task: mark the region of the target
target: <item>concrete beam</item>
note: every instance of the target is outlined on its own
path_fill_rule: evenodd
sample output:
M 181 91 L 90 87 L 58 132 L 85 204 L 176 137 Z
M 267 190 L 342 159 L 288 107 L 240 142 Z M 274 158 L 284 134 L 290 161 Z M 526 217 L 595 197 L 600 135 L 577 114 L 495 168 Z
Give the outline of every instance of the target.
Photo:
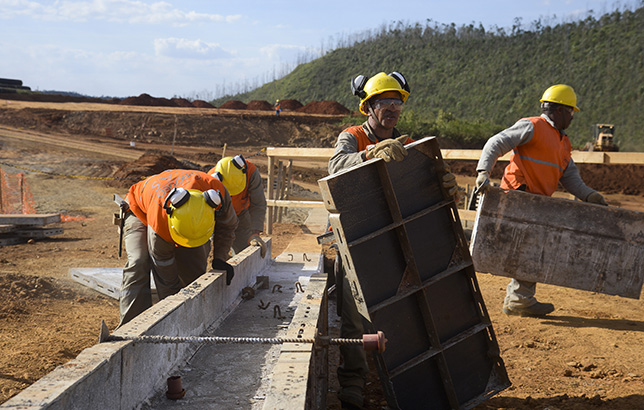
M 187 361 L 196 348 L 191 344 L 153 344 L 124 341 L 101 343 L 84 350 L 78 357 L 60 366 L 25 390 L 1 405 L 0 409 L 42 409 L 61 410 L 94 408 L 127 409 L 135 408 L 164 385 L 169 372 Z M 198 336 L 210 325 L 229 313 L 239 299 L 241 289 L 254 284 L 257 276 L 270 264 L 271 240 L 264 237 L 268 247 L 267 257 L 261 259 L 259 247 L 248 248 L 230 261 L 235 268 L 235 276 L 230 286 L 226 286 L 224 271 L 209 271 L 177 294 L 161 301 L 113 333 L 117 336 L 161 335 L 170 336 Z

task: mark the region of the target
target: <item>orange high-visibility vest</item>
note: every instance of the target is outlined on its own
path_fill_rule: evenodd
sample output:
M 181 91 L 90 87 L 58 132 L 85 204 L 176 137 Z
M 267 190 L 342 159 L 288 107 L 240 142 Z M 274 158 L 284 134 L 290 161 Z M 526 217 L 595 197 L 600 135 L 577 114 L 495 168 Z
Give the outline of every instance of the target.
M 169 232 L 168 215 L 163 207 L 165 198 L 173 188 L 197 189 L 203 192 L 209 189 L 219 190 L 223 199 L 225 188 L 219 180 L 201 171 L 176 169 L 165 171 L 159 174 L 151 176 L 137 183 L 130 188 L 126 197 L 131 210 L 141 221 L 152 229 L 167 242 L 174 243 Z
M 374 145 L 375 143 L 370 140 L 367 135 L 362 125 L 356 125 L 358 126 L 353 126 L 346 129 L 342 132 L 347 132 L 353 135 L 356 139 L 358 143 L 358 152 L 366 150 L 369 145 Z M 406 143 L 414 142 L 414 140 L 408 137 Z
M 542 117 L 526 118 L 532 122 L 534 129 L 533 137 L 528 143 L 515 147 L 509 164 L 505 169 L 501 184 L 501 188 L 516 189 L 522 185 L 526 186 L 527 192 L 550 196 L 556 191 L 559 181 L 568 165 L 571 158 L 571 144 L 567 136 L 561 133 L 551 125 Z
M 246 160 L 247 167 L 246 172 L 246 185 L 243 191 L 238 194 L 231 197 L 233 206 L 236 214 L 238 215 L 244 210 L 249 208 L 250 204 L 249 187 L 250 177 L 257 168 L 254 164 L 253 165 L 250 161 Z

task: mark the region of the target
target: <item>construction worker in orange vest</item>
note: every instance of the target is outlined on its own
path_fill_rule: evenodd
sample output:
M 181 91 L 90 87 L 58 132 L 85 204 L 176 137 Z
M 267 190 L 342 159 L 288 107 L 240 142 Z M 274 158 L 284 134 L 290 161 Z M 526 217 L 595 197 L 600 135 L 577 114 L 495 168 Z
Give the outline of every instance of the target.
M 213 239 L 213 256 L 212 269 L 226 270 L 226 282 L 228 286 L 235 275 L 233 267 L 226 262 L 238 223 L 229 194 L 220 181 L 201 171 L 174 169 L 151 176 L 131 187 L 126 197 L 129 209 L 125 216 L 123 239 L 128 259 L 123 271 L 120 300 L 120 327 L 151 306 L 150 271 L 154 277 L 159 300 L 176 293 L 207 271 L 207 262 L 211 247 L 209 239 Z
M 335 151 L 329 161 L 328 170 L 330 174 L 374 158 L 380 158 L 386 161 L 402 161 L 408 153 L 403 144 L 414 141 L 405 135 L 401 135 L 396 128 L 403 106 L 410 94 L 410 88 L 404 76 L 396 71 L 388 74 L 381 72 L 369 78 L 359 74 L 351 83 L 352 93 L 360 98 L 359 111 L 368 117 L 363 124 L 345 129 L 339 136 L 335 146 Z M 362 408 L 364 400 L 364 390 L 368 368 L 365 353 L 359 346 L 340 346 L 343 363 L 337 370 L 338 378 L 341 388 L 338 396 L 344 408 Z M 341 319 L 341 338 L 361 338 L 364 332 L 362 317 L 358 312 L 348 281 L 344 278 Z M 455 176 L 446 167 L 443 177 L 443 187 L 453 196 L 457 195 L 458 188 Z
M 267 205 L 260 173 L 256 166 L 241 155 L 222 158 L 208 173 L 221 181 L 230 193 L 235 211 L 239 220 L 239 224 L 235 233 L 235 240 L 232 247 L 237 254 L 250 245 L 260 246 L 262 259 L 266 254 L 267 246 L 260 236 L 264 228 Z
M 497 160 L 511 150 L 512 156 L 509 164 L 505 169 L 500 186 L 506 189 L 516 189 L 536 194 L 551 196 L 556 190 L 559 183 L 569 192 L 579 199 L 584 201 L 603 205 L 607 205 L 603 196 L 584 183 L 571 156 L 572 145 L 564 131 L 571 124 L 575 112 L 580 110 L 577 105 L 577 97 L 572 87 L 564 84 L 550 86 L 544 93 L 540 101 L 542 114 L 536 117 L 523 118 L 507 129 L 493 136 L 486 142 L 477 166 L 478 175 L 476 181 L 477 190 L 484 190 L 489 184 L 489 176 Z M 541 317 L 554 311 L 554 304 L 538 302 L 535 297 L 536 283 L 512 279 L 507 288 L 503 308 L 504 314 Z

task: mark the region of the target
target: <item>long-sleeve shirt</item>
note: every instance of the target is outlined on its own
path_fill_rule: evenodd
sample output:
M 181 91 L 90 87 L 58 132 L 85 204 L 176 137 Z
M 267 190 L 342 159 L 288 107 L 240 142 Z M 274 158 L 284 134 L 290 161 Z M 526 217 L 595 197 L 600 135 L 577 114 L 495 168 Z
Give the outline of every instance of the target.
M 352 134 L 346 130 L 339 134 L 335 147 L 335 151 L 329 161 L 328 168 L 329 175 L 341 170 L 363 162 L 365 161 L 364 150 L 359 149 L 357 138 Z M 361 125 L 369 139 L 374 144 L 378 143 L 380 140 L 369 125 L 367 120 Z M 401 135 L 399 131 L 394 128 L 392 138 L 396 138 Z
M 260 173 L 258 169 L 256 169 L 250 176 L 248 184 L 248 193 L 250 200 L 250 205 L 247 211 L 250 213 L 251 223 L 251 230 L 256 231 L 263 231 L 267 207 L 265 195 Z
M 486 143 L 483 149 L 480 160 L 477 165 L 477 171 L 486 171 L 490 172 L 499 158 L 517 147 L 521 145 L 529 143 L 534 136 L 534 127 L 531 121 L 527 119 L 521 119 L 512 126 L 491 137 Z M 559 181 L 564 188 L 573 195 L 581 200 L 585 200 L 594 190 L 586 185 L 581 178 L 579 171 L 571 157 Z M 543 114 L 540 116 L 545 119 L 550 125 L 555 126 L 552 120 L 547 115 Z

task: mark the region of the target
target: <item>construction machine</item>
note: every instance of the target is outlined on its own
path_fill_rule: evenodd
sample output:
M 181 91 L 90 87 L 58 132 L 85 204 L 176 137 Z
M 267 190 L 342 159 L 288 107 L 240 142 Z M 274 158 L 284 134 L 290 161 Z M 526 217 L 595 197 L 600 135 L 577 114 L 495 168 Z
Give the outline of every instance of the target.
M 593 128 L 594 132 L 594 141 L 592 145 L 592 151 L 618 151 L 618 147 L 613 141 L 615 125 L 611 124 L 596 124 Z

